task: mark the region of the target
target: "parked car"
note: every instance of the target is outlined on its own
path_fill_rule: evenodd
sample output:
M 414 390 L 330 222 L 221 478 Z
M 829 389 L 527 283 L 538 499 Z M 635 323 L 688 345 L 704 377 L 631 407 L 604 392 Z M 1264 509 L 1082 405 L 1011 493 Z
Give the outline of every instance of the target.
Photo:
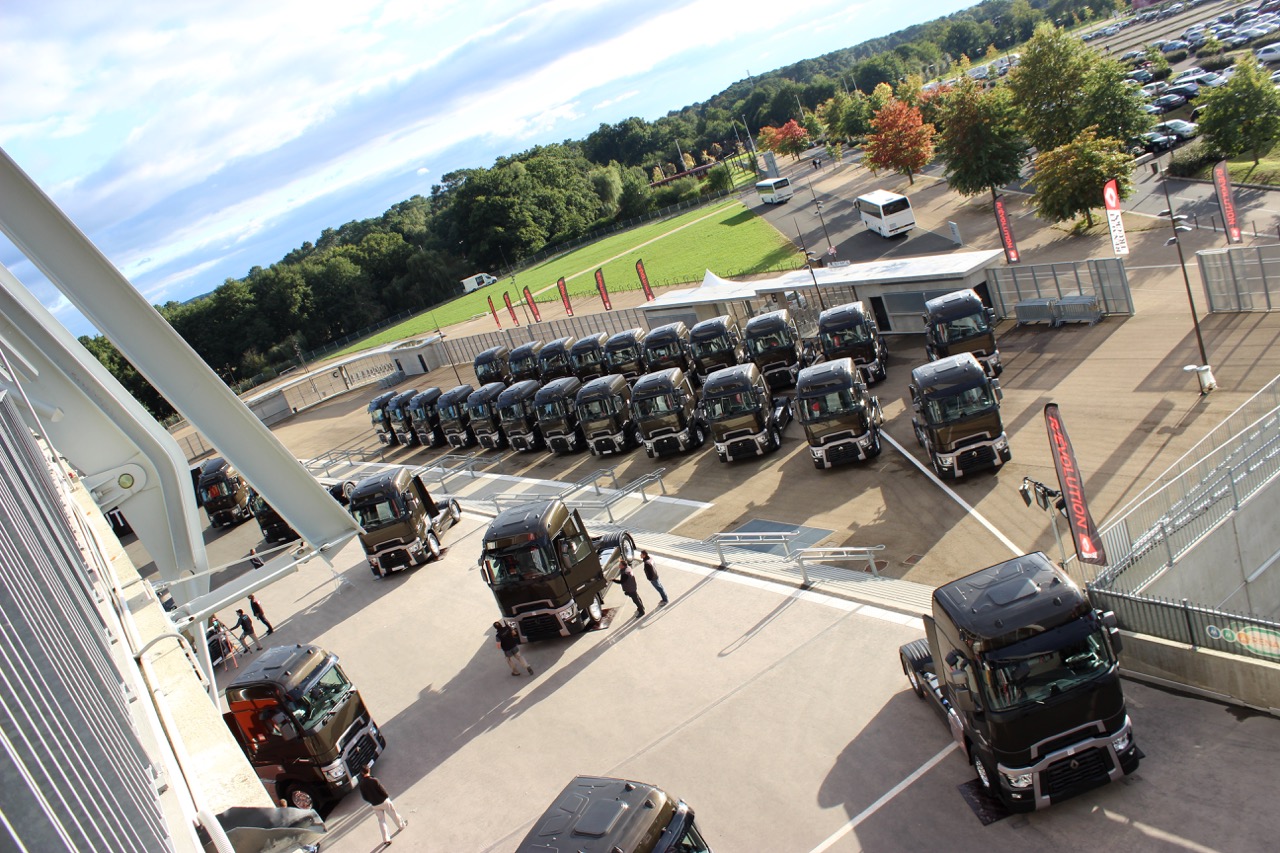
M 1143 104 L 1141 107 L 1142 111 L 1150 115 L 1158 115 L 1162 114 L 1162 110 L 1153 104 Z
M 1198 126 L 1194 123 L 1182 120 L 1171 120 L 1156 125 L 1152 131 L 1162 134 L 1176 136 L 1179 140 L 1184 141 L 1188 140 L 1196 136 L 1198 132 Z
M 1141 84 L 1149 83 L 1153 78 L 1151 72 L 1145 69 L 1137 69 L 1128 73 L 1127 78 Z
M 1177 85 L 1188 79 L 1195 77 L 1206 72 L 1203 68 L 1196 66 L 1191 66 L 1174 75 L 1170 81 L 1170 85 Z
M 1136 155 L 1146 153 L 1157 155 L 1174 147 L 1178 141 L 1176 137 L 1152 131 L 1142 134 L 1131 141 L 1129 150 Z
M 1173 40 L 1160 47 L 1161 52 L 1165 54 L 1169 54 L 1179 50 L 1188 50 L 1191 46 L 1188 42 L 1180 40 Z
M 1161 114 L 1169 112 L 1182 106 L 1186 103 L 1186 98 L 1180 94 L 1176 93 L 1170 93 L 1161 96 L 1155 100 L 1152 104 L 1157 110 Z
M 1131 50 L 1119 57 L 1121 62 L 1127 62 L 1140 59 L 1146 56 L 1145 51 L 1138 49 L 1140 50 Z
M 1164 94 L 1169 85 L 1166 81 L 1154 81 L 1142 87 L 1141 90 L 1147 97 L 1154 98 Z
M 1171 86 L 1165 91 L 1165 96 L 1172 95 L 1181 95 L 1185 101 L 1193 100 L 1199 96 L 1201 89 L 1197 84 L 1189 82 L 1185 82 L 1180 84 Z
M 1262 46 L 1254 53 L 1259 62 L 1266 64 L 1280 62 L 1280 43 Z

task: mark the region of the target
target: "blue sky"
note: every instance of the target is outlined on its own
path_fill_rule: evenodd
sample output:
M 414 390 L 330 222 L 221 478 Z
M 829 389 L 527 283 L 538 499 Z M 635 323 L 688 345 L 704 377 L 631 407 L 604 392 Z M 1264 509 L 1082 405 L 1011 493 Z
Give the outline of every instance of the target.
M 649 120 L 714 95 L 732 82 L 966 8 L 965 0 L 924 0 L 903 4 L 813 0 L 788 19 L 786 4 L 697 0 L 511 2 L 504 0 L 347 2 L 284 0 L 203 4 L 150 0 L 14 0 L 0 5 L 0 144 L 153 304 L 185 300 L 275 261 L 325 228 L 380 214 L 397 201 L 428 191 L 444 174 L 540 144 L 582 137 L 600 125 L 637 115 Z M 74 334 L 93 334 L 93 329 L 2 235 L 0 259 Z

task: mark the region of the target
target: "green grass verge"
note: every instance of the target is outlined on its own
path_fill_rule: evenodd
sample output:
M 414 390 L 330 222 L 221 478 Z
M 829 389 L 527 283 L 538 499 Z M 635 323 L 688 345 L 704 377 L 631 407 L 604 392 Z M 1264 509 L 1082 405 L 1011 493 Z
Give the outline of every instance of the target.
M 738 201 L 729 201 L 697 209 L 670 219 L 655 221 L 605 238 L 521 272 L 515 276 L 443 304 L 343 349 L 337 355 L 348 354 L 434 331 L 437 321 L 442 328 L 488 311 L 487 297 L 492 296 L 501 316 L 506 316 L 501 296 L 507 291 L 515 305 L 527 285 L 537 302 L 558 302 L 557 278 L 563 276 L 573 299 L 598 299 L 593 271 L 601 267 L 610 293 L 641 289 L 634 264 L 642 258 L 652 287 L 700 282 L 707 268 L 724 277 L 793 268 L 802 259 L 792 243 Z
M 1280 185 L 1280 147 L 1262 156 L 1256 166 L 1252 154 L 1246 154 L 1227 160 L 1229 173 L 1233 183 L 1244 183 L 1270 185 Z M 1212 165 L 1197 174 L 1198 178 L 1212 179 Z

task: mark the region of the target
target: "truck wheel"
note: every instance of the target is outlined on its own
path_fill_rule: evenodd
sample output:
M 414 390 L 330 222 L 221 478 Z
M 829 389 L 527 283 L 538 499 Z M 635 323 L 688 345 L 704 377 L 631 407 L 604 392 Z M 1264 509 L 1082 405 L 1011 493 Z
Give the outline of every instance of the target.
M 771 427 L 769 439 L 771 449 L 776 450 L 780 448 L 781 444 L 781 436 L 777 426 Z
M 315 809 L 320 803 L 320 799 L 310 787 L 300 783 L 288 785 L 284 798 L 291 807 L 306 810 Z
M 925 698 L 924 687 L 919 675 L 919 669 L 930 664 L 931 660 L 931 653 L 925 640 L 921 639 L 910 642 L 900 648 L 900 660 L 904 673 L 907 677 L 913 691 L 921 700 Z
M 427 535 L 424 549 L 423 562 L 427 562 L 428 559 L 433 561 L 438 560 L 441 554 L 441 546 L 439 540 L 434 532 L 429 532 Z
M 868 458 L 874 458 L 879 456 L 882 451 L 882 445 L 879 431 L 875 430 L 873 434 L 873 441 L 871 446 L 868 450 Z
M 900 657 L 903 670 L 908 680 L 912 690 L 918 698 L 922 700 L 925 698 L 923 688 L 919 676 L 911 662 L 908 659 L 905 653 L 901 653 Z
M 700 425 L 695 425 L 693 435 L 693 447 L 702 447 L 705 442 L 705 433 Z
M 603 596 L 598 592 L 593 598 L 587 609 L 587 613 L 589 621 L 589 627 L 593 627 L 599 625 L 603 618 L 604 613 Z
M 972 762 L 979 781 L 983 789 L 989 792 L 993 790 L 993 778 L 991 773 L 984 760 L 974 751 L 971 745 Z
M 449 513 L 451 525 L 456 525 L 460 520 L 462 513 L 460 506 L 456 499 L 451 499 L 449 503 Z

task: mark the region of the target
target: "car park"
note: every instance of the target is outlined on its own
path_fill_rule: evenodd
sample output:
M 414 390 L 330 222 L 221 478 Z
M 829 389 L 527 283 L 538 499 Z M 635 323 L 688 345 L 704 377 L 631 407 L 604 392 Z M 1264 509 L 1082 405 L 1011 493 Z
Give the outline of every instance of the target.
M 1130 146 L 1130 151 L 1135 154 L 1148 153 L 1155 155 L 1171 149 L 1177 144 L 1178 139 L 1174 136 L 1153 132 L 1147 132 L 1134 139 Z
M 1196 124 L 1182 120 L 1171 120 L 1156 125 L 1152 130 L 1156 132 L 1177 137 L 1181 141 L 1186 141 L 1196 136 L 1198 132 L 1198 128 Z
M 1161 113 L 1166 113 L 1174 110 L 1182 106 L 1186 103 L 1186 99 L 1183 95 L 1176 93 L 1169 93 L 1159 97 L 1151 104 Z

